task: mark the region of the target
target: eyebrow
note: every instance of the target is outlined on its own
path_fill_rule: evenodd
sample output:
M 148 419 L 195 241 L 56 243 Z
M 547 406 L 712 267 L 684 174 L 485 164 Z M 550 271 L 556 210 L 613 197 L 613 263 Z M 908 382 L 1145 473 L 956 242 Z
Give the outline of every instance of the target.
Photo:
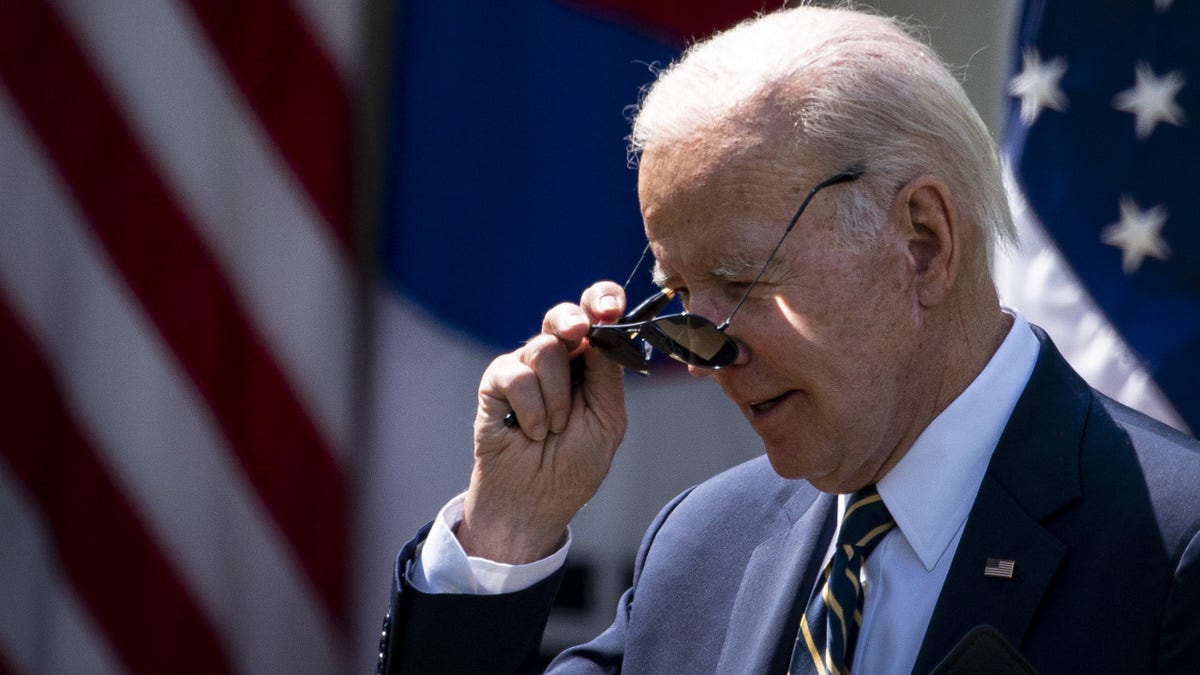
M 658 261 L 656 260 L 653 265 L 651 272 L 652 272 L 652 280 L 655 285 L 661 288 L 665 286 L 668 279 L 669 275 L 663 271 Z
M 752 272 L 756 273 L 761 268 L 763 261 L 759 260 L 752 261 L 742 258 L 734 258 L 717 265 L 710 273 L 712 276 L 724 278 L 738 278 L 742 276 L 747 272 Z
M 757 273 L 762 264 L 762 260 L 752 261 L 741 258 L 730 258 L 716 265 L 708 273 L 711 277 L 727 279 L 739 279 L 749 272 Z M 662 270 L 657 260 L 652 269 L 653 282 L 660 287 L 665 287 L 671 276 Z

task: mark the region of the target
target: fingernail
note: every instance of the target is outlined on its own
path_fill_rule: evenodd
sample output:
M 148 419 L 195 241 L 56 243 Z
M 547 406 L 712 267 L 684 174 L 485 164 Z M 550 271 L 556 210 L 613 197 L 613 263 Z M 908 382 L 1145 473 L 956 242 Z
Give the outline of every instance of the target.
M 605 311 L 617 309 L 619 307 L 619 303 L 617 297 L 613 295 L 604 295 L 599 298 L 598 304 L 600 309 Z

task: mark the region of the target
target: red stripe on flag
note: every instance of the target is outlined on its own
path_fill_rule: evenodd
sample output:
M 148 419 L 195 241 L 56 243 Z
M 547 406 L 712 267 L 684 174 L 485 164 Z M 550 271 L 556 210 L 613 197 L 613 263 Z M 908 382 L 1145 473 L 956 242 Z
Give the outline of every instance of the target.
M 0 3 L 0 75 L 74 195 L 98 237 L 209 405 L 241 464 L 334 619 L 342 619 L 346 536 L 346 489 L 343 471 L 243 312 L 220 269 L 165 186 L 66 27 L 45 0 Z
M 80 431 L 66 405 L 43 356 L 18 323 L 7 303 L 0 297 L 0 354 L 6 363 L 0 395 L 0 454 L 40 507 L 52 531 L 63 570 L 125 664 L 133 673 L 223 673 L 232 672 L 220 641 L 193 598 Z
M 641 0 L 560 0 L 566 4 L 585 12 L 602 16 L 632 25 L 670 43 L 681 47 L 709 37 L 718 31 L 724 30 L 758 14 L 778 9 L 781 5 L 778 1 L 754 0 L 661 0 L 652 3 Z
M 286 0 L 256 0 L 252 2 L 229 2 L 222 0 L 189 0 L 189 4 L 224 60 L 226 66 L 267 131 L 347 250 L 352 249 L 351 210 L 352 143 L 351 118 L 348 89 L 300 16 Z

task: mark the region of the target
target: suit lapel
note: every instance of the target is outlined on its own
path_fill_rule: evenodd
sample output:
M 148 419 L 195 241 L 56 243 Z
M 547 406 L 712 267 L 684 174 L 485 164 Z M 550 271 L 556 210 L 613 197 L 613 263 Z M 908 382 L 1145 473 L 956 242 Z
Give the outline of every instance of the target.
M 785 533 L 764 542 L 755 549 L 746 568 L 735 600 L 718 667 L 716 673 L 756 673 L 771 672 L 773 658 L 781 647 L 781 641 L 791 624 L 790 618 L 799 595 L 807 595 L 814 583 L 834 529 L 836 510 L 836 497 L 820 494 L 810 488 L 800 492 L 790 500 L 785 511 L 792 524 Z
M 992 479 L 985 478 L 977 500 L 977 506 L 987 505 L 986 511 L 970 518 L 932 617 L 913 673 L 927 673 L 975 626 L 985 624 L 995 627 L 1014 645 L 1020 644 L 1066 550 L 1064 545 L 1029 517 L 1017 502 Z M 983 571 L 989 558 L 1011 560 L 1014 564 L 1013 579 L 986 577 Z
M 999 629 L 1012 644 L 1019 647 L 1066 551 L 1065 545 L 1042 526 L 1041 521 L 1079 498 L 1079 448 L 1092 395 L 1089 388 L 1067 365 L 1044 333 L 1034 328 L 1042 345 L 1035 370 L 1013 413 L 990 462 L 929 625 L 913 673 L 928 673 L 972 627 L 986 623 Z M 989 558 L 1014 561 L 1012 579 L 985 576 L 984 568 Z

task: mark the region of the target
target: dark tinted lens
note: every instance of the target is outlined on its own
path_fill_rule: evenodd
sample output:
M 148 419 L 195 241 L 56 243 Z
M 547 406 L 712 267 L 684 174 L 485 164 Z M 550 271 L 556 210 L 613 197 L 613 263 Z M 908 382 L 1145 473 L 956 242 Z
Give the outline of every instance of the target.
M 623 366 L 644 374 L 648 373 L 648 366 L 643 351 L 624 329 L 620 329 L 603 326 L 593 326 L 587 335 L 590 343 Z
M 656 319 L 648 324 L 641 334 L 654 348 L 684 363 L 709 368 L 720 368 L 730 365 L 736 360 L 738 353 L 736 344 L 707 319 L 697 315 L 673 315 Z

